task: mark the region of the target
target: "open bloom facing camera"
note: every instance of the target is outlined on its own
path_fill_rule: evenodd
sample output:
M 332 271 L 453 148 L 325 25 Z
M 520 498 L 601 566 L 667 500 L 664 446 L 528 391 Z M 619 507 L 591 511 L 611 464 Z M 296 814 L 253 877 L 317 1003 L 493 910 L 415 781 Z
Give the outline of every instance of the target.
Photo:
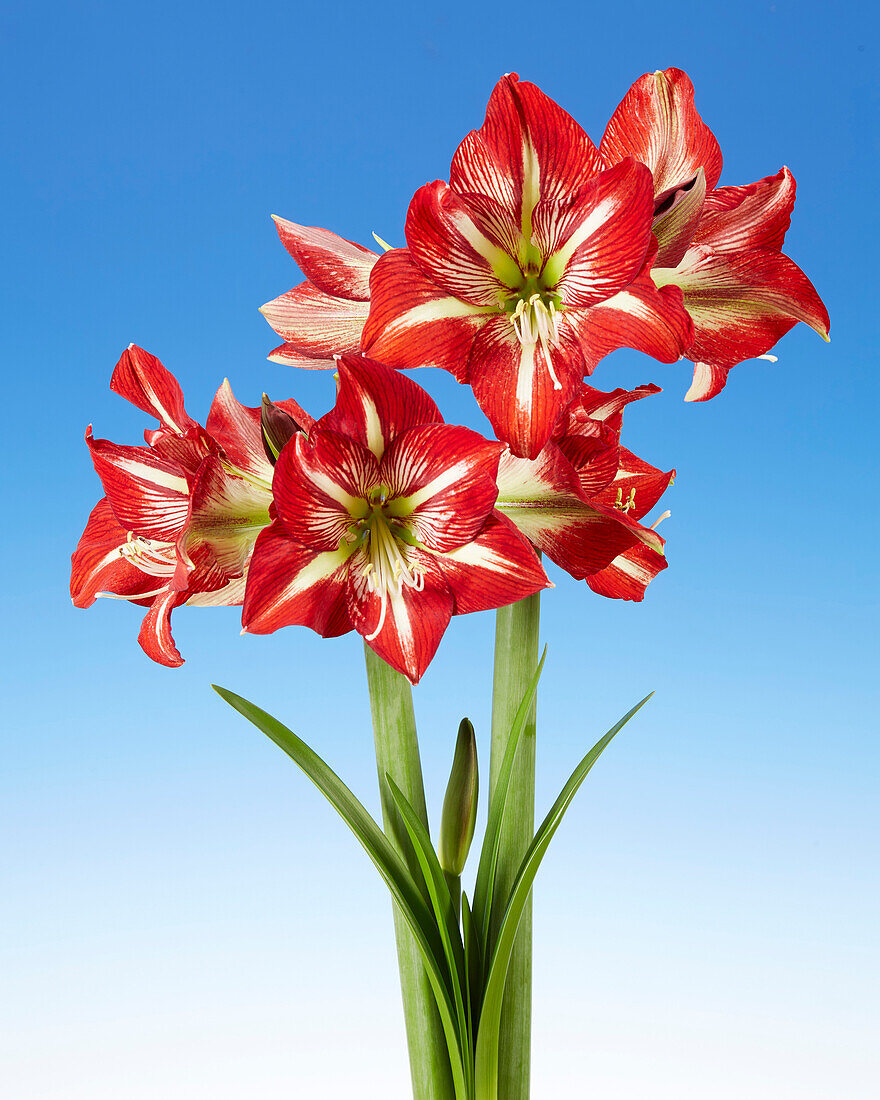
M 446 425 L 430 396 L 410 379 L 368 358 L 346 355 L 339 360 L 339 388 L 335 408 L 282 450 L 275 468 L 273 490 L 277 517 L 258 540 L 249 573 L 242 623 L 249 633 L 269 633 L 285 625 L 303 624 L 328 637 L 356 629 L 389 664 L 417 683 L 432 658 L 452 615 L 494 608 L 520 599 L 549 585 L 532 547 L 494 507 L 498 492 L 496 481 L 502 446 L 462 427 Z

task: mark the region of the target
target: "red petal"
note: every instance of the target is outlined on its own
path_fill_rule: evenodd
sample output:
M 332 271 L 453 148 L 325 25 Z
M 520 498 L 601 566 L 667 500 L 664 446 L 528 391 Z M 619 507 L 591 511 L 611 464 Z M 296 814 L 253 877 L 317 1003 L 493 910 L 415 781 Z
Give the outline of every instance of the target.
M 550 437 L 559 414 L 574 394 L 584 374 L 580 346 L 564 326 L 560 326 L 561 343 L 551 349 L 551 370 L 540 345 L 521 345 L 515 335 L 508 315 L 490 319 L 479 332 L 473 347 L 470 372 L 471 383 L 476 400 L 490 421 L 497 437 L 508 444 L 515 454 L 530 457 L 537 455 Z
M 632 160 L 626 160 L 591 180 L 581 189 L 576 202 L 562 214 L 558 210 L 542 206 L 535 213 L 535 233 L 548 257 L 542 276 L 547 285 L 555 287 L 566 307 L 589 306 L 605 300 L 628 286 L 643 268 L 652 238 L 653 207 L 650 174 L 644 165 Z
M 533 212 L 540 201 L 553 205 L 565 205 L 602 166 L 595 146 L 579 125 L 560 107 L 533 84 L 519 81 L 515 74 L 509 74 L 498 82 L 490 98 L 484 123 L 480 130 L 471 132 L 460 145 L 453 159 L 450 177 L 451 186 L 462 195 L 488 197 L 497 209 L 505 211 L 507 223 L 520 230 L 525 244 L 531 239 Z M 504 230 L 500 217 L 495 228 L 499 236 Z
M 660 213 L 655 213 L 652 225 L 652 231 L 658 244 L 658 252 L 650 266 L 673 267 L 680 262 L 694 238 L 704 212 L 706 196 L 705 174 L 701 168 L 693 180 L 669 196 Z
M 382 257 L 375 267 L 371 281 L 372 293 L 370 316 L 363 333 L 363 348 L 373 357 L 396 368 L 433 366 L 448 370 L 461 382 L 467 382 L 467 367 L 474 338 L 480 327 L 495 310 L 474 306 L 448 295 L 425 276 L 414 263 L 408 250 L 392 250 Z
M 607 515 L 588 504 L 580 491 L 576 473 L 557 447 L 551 442 L 535 460 L 518 459 L 511 455 L 502 456 L 499 471 L 499 498 L 496 506 L 539 549 L 578 580 L 608 566 L 614 558 L 634 544 L 638 536 L 622 514 Z
M 173 609 L 185 601 L 186 595 L 170 586 L 153 600 L 140 628 L 138 640 L 145 653 L 154 661 L 168 667 L 178 667 L 185 662 L 176 647 L 171 634 L 170 616 Z
M 722 156 L 717 141 L 694 107 L 694 85 L 683 71 L 672 67 L 662 72 L 642 75 L 632 86 L 612 116 L 600 145 L 600 154 L 606 164 L 613 164 L 627 156 L 633 156 L 647 165 L 653 173 L 655 192 L 658 196 L 680 186 L 694 176 L 700 167 L 704 169 L 708 188 L 714 188 L 721 174 Z
M 447 293 L 474 305 L 498 307 L 500 298 L 523 282 L 523 275 L 518 265 L 466 201 L 442 181 L 438 180 L 419 189 L 410 203 L 405 231 L 410 254 L 422 272 Z
M 764 354 L 799 321 L 804 321 L 826 339 L 829 326 L 828 314 L 813 285 L 793 261 L 780 253 L 761 249 L 740 253 L 713 251 L 695 245 L 676 270 L 657 269 L 654 274 L 682 289 L 685 307 L 694 321 L 695 337 L 688 349 L 688 358 L 720 367 L 731 367 L 745 359 Z
M 544 588 L 552 587 L 535 552 L 526 538 L 519 534 L 512 522 L 499 512 L 495 512 L 477 538 L 451 553 L 442 555 L 438 560 L 454 597 L 454 615 L 493 609 L 515 602 Z
M 287 625 L 301 625 L 309 627 L 325 638 L 347 633 L 351 628 L 346 609 L 346 598 L 349 551 L 312 552 L 291 538 L 277 521 L 260 533 L 249 569 L 242 618 L 244 629 L 250 633 L 267 634 Z
M 330 430 L 358 441 L 379 459 L 395 437 L 408 429 L 431 423 L 442 423 L 443 419 L 438 407 L 426 392 L 412 380 L 375 359 L 357 355 L 345 355 L 339 361 L 339 377 L 336 405 L 315 426 L 320 429 Z
M 96 471 L 101 479 L 105 492 L 117 521 L 127 530 L 146 538 L 173 542 L 184 528 L 189 514 L 189 488 L 182 469 L 155 455 L 149 448 L 118 445 L 106 440 L 94 439 L 90 427 L 85 435 Z
M 484 526 L 497 496 L 496 479 L 501 446 L 464 427 L 435 424 L 412 429 L 397 437 L 385 452 L 380 467 L 380 481 L 389 488 L 391 514 L 405 518 L 412 535 L 433 552 L 447 552 L 471 541 Z
M 580 344 L 587 373 L 591 373 L 604 356 L 621 347 L 633 348 L 663 362 L 675 362 L 687 351 L 693 338 L 694 327 L 677 287 L 656 288 L 647 265 L 625 289 L 591 308 L 570 308 L 563 312 L 560 324 L 568 327 Z
M 586 582 L 593 591 L 605 597 L 641 602 L 644 596 L 647 586 L 668 564 L 664 555 L 641 543 L 637 544 L 617 557 L 607 568 L 586 577 Z
M 273 329 L 306 358 L 326 359 L 347 351 L 355 351 L 360 347 L 361 334 L 369 312 L 369 304 L 328 296 L 306 281 L 286 293 L 262 306 L 260 311 Z
M 335 368 L 336 364 L 335 359 L 318 359 L 304 356 L 292 344 L 284 343 L 272 351 L 266 358 L 270 361 L 302 369 L 324 370 Z
M 201 550 L 208 555 L 214 567 L 224 573 L 224 580 L 240 575 L 245 571 L 258 533 L 270 523 L 269 508 L 272 501 L 272 494 L 268 484 L 263 488 L 244 478 L 231 474 L 215 455 L 203 464 L 192 490 L 190 518 L 179 545 L 181 552 L 191 561 Z
M 619 388 L 612 391 L 602 391 L 584 383 L 578 394 L 567 409 L 568 417 L 565 427 L 566 431 L 575 433 L 585 430 L 592 431 L 592 421 L 609 422 L 619 434 L 623 411 L 628 404 L 662 392 L 661 388 L 653 384 L 642 385 L 630 390 Z
M 675 470 L 663 472 L 644 461 L 622 446 L 618 452 L 618 467 L 613 481 L 597 495 L 597 501 L 609 507 L 627 505 L 627 516 L 638 521 L 653 509 L 674 478 Z
M 222 446 L 224 452 L 230 462 L 240 469 L 271 483 L 272 469 L 263 447 L 261 424 L 261 409 L 242 406 L 235 398 L 227 379 L 217 391 L 211 406 L 206 424 L 207 430 L 213 439 Z
M 299 225 L 279 217 L 272 216 L 280 239 L 308 280 L 327 295 L 354 300 L 369 301 L 369 277 L 371 268 L 378 258 L 377 254 L 362 246 L 342 238 L 326 229 Z
M 133 600 L 141 599 L 145 594 L 154 592 L 163 583 L 155 577 L 142 572 L 118 551 L 127 542 L 127 532 L 119 525 L 106 498 L 102 498 L 92 511 L 72 557 L 70 592 L 74 606 L 85 609 L 93 604 L 97 596 L 105 592 Z
M 288 534 L 311 551 L 329 551 L 337 549 L 355 520 L 369 514 L 367 496 L 380 482 L 378 464 L 373 454 L 358 442 L 333 432 L 315 428 L 308 439 L 299 434 L 282 450 L 275 467 L 273 482 L 274 504 Z
M 696 402 L 708 400 L 720 393 L 726 385 L 731 368 L 700 362 L 695 362 L 692 383 L 685 395 L 684 400 L 690 402 Z
M 174 377 L 157 358 L 132 343 L 121 356 L 114 370 L 110 384 L 112 390 L 144 411 L 156 417 L 165 429 L 180 434 L 196 424 L 186 412 L 181 388 Z
M 387 594 L 384 612 L 380 595 L 370 589 L 364 569 L 367 562 L 364 555 L 353 555 L 349 577 L 348 606 L 351 623 L 380 657 L 415 684 L 420 680 L 435 653 L 452 614 L 453 600 L 446 580 L 434 556 L 414 549 L 410 551 L 409 559 L 424 575 L 424 587 L 421 591 L 403 585 L 400 592 L 393 590 Z M 376 638 L 370 637 L 382 623 Z
M 701 218 L 693 242 L 718 251 L 762 248 L 776 251 L 781 250 L 789 226 L 796 195 L 796 182 L 787 168 L 783 167 L 779 172 L 749 185 L 719 188 L 709 193 L 705 201 Z M 657 266 L 675 266 L 672 264 L 662 264 L 658 261 Z

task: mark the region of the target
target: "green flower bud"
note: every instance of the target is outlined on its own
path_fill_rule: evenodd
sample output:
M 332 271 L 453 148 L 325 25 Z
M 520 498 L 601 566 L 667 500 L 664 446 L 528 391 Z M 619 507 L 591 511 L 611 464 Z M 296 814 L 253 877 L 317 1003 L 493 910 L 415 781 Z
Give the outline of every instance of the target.
M 476 741 L 473 726 L 466 717 L 460 723 L 452 767 L 443 806 L 438 851 L 441 867 L 447 875 L 460 876 L 465 865 L 475 830 L 479 785 Z
M 303 429 L 290 414 L 273 403 L 264 392 L 261 405 L 261 422 L 263 446 L 268 459 L 274 465 L 281 451 L 285 445 L 292 437 Z

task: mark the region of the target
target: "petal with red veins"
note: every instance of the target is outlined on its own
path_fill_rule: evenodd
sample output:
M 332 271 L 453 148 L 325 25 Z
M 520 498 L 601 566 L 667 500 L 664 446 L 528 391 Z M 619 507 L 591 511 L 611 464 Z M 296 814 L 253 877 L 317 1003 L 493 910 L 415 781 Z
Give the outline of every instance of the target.
M 637 543 L 618 557 L 607 567 L 585 578 L 588 585 L 597 594 L 611 598 L 640 602 L 643 600 L 647 586 L 668 564 L 664 555 L 641 543 Z
M 146 412 L 156 417 L 164 429 L 181 434 L 196 423 L 186 412 L 181 388 L 175 378 L 156 357 L 132 343 L 121 356 L 114 370 L 110 383 L 111 390 Z
M 524 278 L 519 266 L 467 202 L 442 180 L 422 186 L 413 197 L 407 214 L 405 232 L 410 254 L 422 272 L 447 293 L 474 305 L 498 307 L 500 299 L 522 283 Z
M 586 372 L 590 374 L 605 355 L 621 347 L 633 348 L 663 362 L 675 362 L 687 351 L 693 338 L 694 325 L 684 305 L 681 291 L 674 287 L 656 288 L 647 265 L 640 274 L 622 291 L 590 308 L 572 308 L 565 310 L 561 317 L 560 327 L 567 326 L 580 345 Z
M 415 684 L 420 680 L 436 651 L 453 612 L 453 598 L 446 580 L 434 556 L 412 548 L 408 554 L 409 561 L 423 576 L 423 588 L 417 589 L 404 585 L 399 590 L 392 588 L 384 597 L 370 587 L 366 555 L 359 554 L 352 557 L 348 583 L 348 609 L 351 623 L 380 657 Z
M 466 382 L 468 361 L 475 336 L 488 317 L 498 313 L 494 307 L 475 306 L 447 294 L 424 275 L 415 264 L 408 250 L 392 250 L 379 260 L 371 278 L 372 295 L 370 316 L 363 333 L 363 348 L 373 357 L 396 368 L 433 366 L 448 370 L 461 382 Z
M 304 356 L 291 344 L 285 343 L 276 348 L 266 357 L 269 361 L 301 369 L 324 370 L 335 368 L 336 364 L 335 359 L 320 359 Z
M 408 429 L 428 424 L 444 422 L 436 404 L 418 384 L 385 364 L 367 356 L 345 355 L 338 361 L 339 376 L 336 402 L 333 408 L 317 422 L 317 429 L 334 431 L 358 441 L 379 459 L 393 439 Z
M 729 368 L 746 359 L 766 353 L 797 321 L 804 321 L 827 340 L 829 321 L 827 312 L 813 285 L 796 264 L 781 253 L 762 249 L 751 250 L 745 253 L 721 252 L 694 245 L 676 269 L 654 269 L 652 276 L 659 285 L 673 284 L 683 291 L 685 305 L 694 323 L 695 335 L 686 355 L 692 360 Z
M 379 255 L 324 228 L 303 226 L 273 215 L 280 239 L 308 280 L 327 295 L 354 300 L 369 300 L 369 274 Z
M 174 608 L 185 602 L 186 594 L 176 590 L 170 585 L 153 600 L 142 623 L 138 636 L 138 640 L 143 650 L 153 661 L 168 667 L 180 667 L 184 662 L 172 638 L 170 619 L 171 613 Z
M 145 439 L 155 457 L 175 468 L 179 467 L 190 483 L 204 459 L 218 450 L 216 444 L 200 424 L 194 423 L 181 434 L 165 429 L 149 430 L 144 433 Z
M 731 367 L 725 367 L 697 361 L 694 365 L 694 371 L 691 384 L 685 395 L 684 400 L 688 402 L 697 402 L 709 400 L 720 393 L 726 385 Z
M 549 364 L 541 344 L 521 344 L 515 334 L 509 315 L 489 319 L 480 331 L 474 343 L 471 360 L 470 379 L 476 400 L 490 421 L 497 437 L 508 444 L 515 454 L 534 458 L 549 439 L 559 415 L 575 392 L 584 374 L 580 346 L 566 326 L 560 324 L 560 340 L 550 351 Z
M 598 501 L 608 507 L 627 507 L 627 516 L 638 521 L 654 508 L 662 495 L 675 478 L 675 470 L 664 472 L 652 466 L 622 446 L 618 452 L 618 468 L 613 480 L 597 496 Z
M 308 440 L 300 434 L 280 454 L 274 469 L 273 495 L 278 514 L 289 535 L 312 551 L 332 551 L 339 547 L 355 520 L 366 516 L 370 509 L 366 496 L 379 484 L 379 467 L 374 455 L 357 441 L 331 431 L 315 428 Z
M 499 496 L 496 506 L 534 545 L 578 580 L 606 566 L 618 555 L 633 545 L 637 537 L 622 515 L 607 516 L 590 505 L 581 493 L 576 472 L 555 444 L 549 444 L 535 460 L 527 460 L 504 453 L 499 466 Z
M 454 597 L 454 614 L 464 614 L 497 608 L 515 602 L 551 585 L 535 552 L 526 538 L 519 533 L 512 522 L 501 513 L 495 512 L 477 537 L 463 546 L 437 558 Z
M 548 256 L 542 274 L 542 282 L 558 291 L 564 307 L 581 307 L 594 305 L 625 289 L 642 269 L 652 241 L 651 229 L 653 210 L 650 173 L 643 164 L 628 159 L 591 180 L 582 188 L 574 205 L 563 213 L 552 207 L 540 207 L 535 213 L 535 233 Z
M 273 329 L 289 344 L 305 358 L 325 359 L 349 351 L 356 351 L 360 345 L 361 336 L 369 311 L 369 304 L 361 301 L 351 301 L 325 294 L 307 281 L 260 307 L 260 311 Z
M 157 577 L 141 571 L 128 559 L 120 553 L 121 547 L 127 543 L 127 532 L 117 521 L 106 498 L 102 498 L 92 511 L 71 560 L 70 594 L 74 605 L 79 608 L 90 607 L 99 595 L 106 593 L 125 599 L 137 600 L 155 592 L 162 583 Z
M 192 560 L 196 547 L 204 547 L 227 578 L 242 574 L 246 568 L 259 532 L 270 523 L 269 506 L 273 498 L 269 487 L 256 486 L 249 480 L 230 473 L 216 456 L 212 456 L 203 465 L 193 487 L 189 522 L 179 545 L 183 554 Z
M 351 626 L 346 609 L 347 578 L 351 549 L 315 553 L 291 538 L 278 520 L 259 535 L 249 569 L 242 616 L 243 627 L 248 633 L 267 634 L 287 625 L 305 625 L 324 637 L 334 637 L 349 632 Z
M 703 215 L 706 196 L 705 176 L 702 167 L 694 179 L 672 194 L 659 212 L 655 212 L 651 229 L 658 244 L 658 254 L 652 259 L 651 266 L 674 267 L 680 262 L 694 238 Z
M 796 195 L 796 182 L 787 168 L 783 167 L 778 173 L 748 185 L 723 187 L 710 192 L 705 201 L 701 218 L 693 243 L 720 251 L 734 251 L 757 248 L 780 251 L 789 226 Z M 675 263 L 661 263 L 658 259 L 657 266 L 675 266 Z
M 708 188 L 714 188 L 721 174 L 722 154 L 716 139 L 694 107 L 694 86 L 685 72 L 670 67 L 663 72 L 645 74 L 634 83 L 613 114 L 600 144 L 600 154 L 606 164 L 613 164 L 627 156 L 633 156 L 647 165 L 653 174 L 655 191 L 658 196 L 678 187 L 695 176 L 699 168 L 704 168 Z
M 228 380 L 225 380 L 214 397 L 206 423 L 208 433 L 223 449 L 225 455 L 237 468 L 271 483 L 272 471 L 263 446 L 260 408 L 252 408 L 241 405 L 235 398 Z
M 432 551 L 441 553 L 450 551 L 472 540 L 482 528 L 491 513 L 497 494 L 496 481 L 501 445 L 487 440 L 470 429 L 442 424 L 434 424 L 411 429 L 397 437 L 390 445 L 382 458 L 379 475 L 389 494 L 388 514 L 402 519 L 410 534 Z
M 158 457 L 149 448 L 117 445 L 107 440 L 94 439 L 90 427 L 85 435 L 93 463 L 116 519 L 125 529 L 146 538 L 173 542 L 185 526 L 189 512 L 189 486 L 181 468 Z
M 611 422 L 618 432 L 622 421 L 622 412 L 630 403 L 661 392 L 661 388 L 654 384 L 647 384 L 636 387 L 632 390 L 618 388 L 612 391 L 601 391 L 585 383 L 569 407 L 566 431 L 577 432 L 585 425 L 590 426 L 591 421 Z
M 539 202 L 565 206 L 586 180 L 601 170 L 602 164 L 595 146 L 577 122 L 534 84 L 519 81 L 517 74 L 508 74 L 498 82 L 490 98 L 483 126 L 466 137 L 454 155 L 450 177 L 451 186 L 462 194 L 488 197 L 520 231 L 523 244 L 528 244 L 532 235 L 532 215 Z M 500 224 L 495 232 L 504 232 Z
M 616 440 L 601 422 L 593 422 L 598 431 L 593 435 L 585 434 L 570 434 L 557 439 L 557 445 L 576 471 L 582 492 L 589 497 L 599 494 L 614 478 L 618 470 L 620 449 Z

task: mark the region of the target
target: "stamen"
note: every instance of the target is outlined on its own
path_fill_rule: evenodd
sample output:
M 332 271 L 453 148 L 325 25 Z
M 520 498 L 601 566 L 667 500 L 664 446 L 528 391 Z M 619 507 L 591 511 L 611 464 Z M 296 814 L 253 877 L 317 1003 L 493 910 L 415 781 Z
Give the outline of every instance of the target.
M 550 350 L 559 343 L 560 335 L 557 309 L 552 301 L 547 306 L 540 293 L 534 292 L 528 299 L 520 298 L 510 319 L 518 340 L 524 346 L 532 346 L 540 342 L 549 376 L 555 390 L 562 390 L 562 385 L 555 371 Z
M 671 511 L 665 510 L 661 515 L 650 527 L 651 530 L 656 530 L 660 523 L 671 516 Z
M 421 592 L 424 588 L 424 573 L 414 564 L 407 560 L 405 548 L 395 536 L 385 516 L 376 512 L 369 527 L 369 543 L 366 549 L 369 559 L 364 569 L 368 590 L 380 597 L 380 617 L 375 629 L 364 639 L 368 641 L 375 640 L 385 625 L 389 595 L 393 588 L 400 596 L 405 586 Z

